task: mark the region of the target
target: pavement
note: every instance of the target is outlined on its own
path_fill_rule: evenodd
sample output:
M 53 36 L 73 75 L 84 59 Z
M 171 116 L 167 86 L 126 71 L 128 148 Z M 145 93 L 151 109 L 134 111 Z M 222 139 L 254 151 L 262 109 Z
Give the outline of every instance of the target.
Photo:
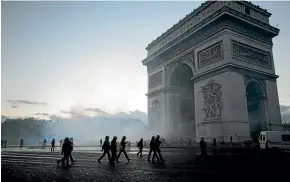
M 209 156 L 203 157 L 199 156 L 199 151 L 195 148 L 190 148 L 162 149 L 162 153 L 166 162 L 153 164 L 146 161 L 148 152 L 145 151 L 143 158 L 137 157 L 137 151 L 133 151 L 127 152 L 132 161 L 128 163 L 125 159 L 124 155 L 121 155 L 120 162 L 114 167 L 109 166 L 106 156 L 100 164 L 96 161 L 101 154 L 100 150 L 91 151 L 79 150 L 73 151 L 73 156 L 76 161 L 69 169 L 56 165 L 56 160 L 62 157 L 59 150 L 52 152 L 46 150 L 32 151 L 28 149 L 18 150 L 18 151 L 7 148 L 1 151 L 1 175 L 2 181 L 83 181 L 134 181 L 210 181 L 245 181 L 253 179 L 266 180 L 273 177 L 280 182 L 279 178 L 283 179 L 288 176 L 290 160 L 289 154 L 277 152 L 275 153 L 267 153 L 256 150 L 240 150 L 240 152 L 233 152 L 219 151 L 216 155 L 208 151 Z

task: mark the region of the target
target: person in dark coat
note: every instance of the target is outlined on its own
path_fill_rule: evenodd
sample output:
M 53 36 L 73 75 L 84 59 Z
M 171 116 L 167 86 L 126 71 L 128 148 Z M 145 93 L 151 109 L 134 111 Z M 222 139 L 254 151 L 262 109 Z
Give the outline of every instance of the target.
M 115 162 L 117 155 L 117 138 L 118 137 L 114 136 L 111 142 L 111 148 L 112 158 L 110 162 L 112 166 L 115 166 Z
M 126 136 L 123 136 L 122 140 L 121 141 L 121 150 L 120 150 L 116 160 L 116 162 L 120 162 L 118 160 L 121 154 L 121 153 L 125 153 L 124 154 L 128 162 L 131 160 L 128 156 L 125 150 L 126 144 L 129 142 L 126 142 Z
M 102 155 L 98 160 L 98 162 L 101 162 L 101 159 L 107 154 L 108 155 L 108 159 L 111 163 L 111 158 L 110 154 L 109 150 L 110 152 L 110 147 L 109 136 L 107 136 L 106 135 L 105 140 L 102 147 L 103 154 Z
M 150 148 L 147 161 L 150 162 L 150 157 L 152 152 L 153 152 L 153 156 L 156 152 L 155 147 L 155 136 L 152 136 L 149 146 Z M 159 161 L 159 157 L 156 155 L 158 161 Z
M 20 140 L 20 148 L 24 146 L 24 141 L 22 137 Z
M 103 142 L 101 138 L 100 140 L 100 148 L 102 148 L 102 142 Z
M 142 157 L 143 145 L 143 138 L 140 138 L 142 139 L 138 142 L 137 146 L 139 149 L 139 153 L 138 151 L 137 155 L 138 157 L 140 153 L 140 157 Z
M 55 143 L 55 139 L 54 137 L 51 143 L 51 153 L 53 151 L 54 153 Z
M 155 157 L 157 157 L 157 153 L 158 154 L 161 160 L 161 162 L 164 162 L 165 161 L 162 156 L 160 148 L 161 143 L 160 138 L 159 134 L 158 136 L 157 134 L 154 145 L 156 146 L 154 147 L 156 151 L 153 156 L 152 161 L 153 164 L 154 162 Z
M 61 161 L 64 166 L 66 160 L 66 164 L 68 168 L 69 166 L 69 154 L 70 154 L 72 149 L 71 144 L 68 137 L 67 136 L 64 140 L 64 142 L 62 146 L 61 156 L 62 154 L 63 156 L 63 158 L 59 160 L 57 160 L 57 164 L 59 164 Z

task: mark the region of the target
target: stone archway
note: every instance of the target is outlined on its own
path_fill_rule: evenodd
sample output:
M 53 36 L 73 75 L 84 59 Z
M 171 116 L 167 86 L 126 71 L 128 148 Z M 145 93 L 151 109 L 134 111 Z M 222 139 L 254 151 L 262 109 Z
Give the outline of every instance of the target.
M 170 113 L 168 113 L 172 126 L 173 126 L 172 131 L 173 136 L 181 138 L 195 138 L 196 130 L 194 114 L 194 85 L 191 79 L 193 75 L 192 69 L 189 65 L 185 63 L 180 64 L 175 66 L 171 71 L 171 73 L 168 78 L 168 86 L 171 88 L 169 100 Z
M 257 140 L 259 135 L 261 131 L 266 130 L 268 129 L 267 122 L 266 103 L 267 105 L 266 95 L 265 91 L 262 86 L 261 83 L 256 80 L 252 80 L 248 81 L 246 85 L 246 91 L 247 105 L 249 121 L 249 125 L 251 138 L 255 141 Z

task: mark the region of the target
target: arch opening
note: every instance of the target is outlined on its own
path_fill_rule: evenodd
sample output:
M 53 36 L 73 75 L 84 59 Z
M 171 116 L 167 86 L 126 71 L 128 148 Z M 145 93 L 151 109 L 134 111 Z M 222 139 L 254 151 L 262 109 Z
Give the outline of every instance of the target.
M 266 130 L 267 130 L 267 126 L 266 107 L 266 100 L 265 93 L 260 83 L 256 81 L 250 81 L 246 86 L 247 105 L 249 120 L 250 134 L 251 138 L 255 141 L 257 141 L 261 131 Z
M 174 118 L 172 122 L 173 130 L 172 132 L 175 137 L 186 139 L 189 138 L 195 138 L 196 133 L 194 104 L 194 85 L 191 79 L 193 75 L 192 69 L 189 65 L 185 64 L 181 64 L 175 68 L 172 73 L 170 77 L 170 81 L 169 82 L 170 86 L 174 88 L 174 92 L 172 94 L 172 100 L 170 108 L 172 108 L 169 114 L 171 118 Z

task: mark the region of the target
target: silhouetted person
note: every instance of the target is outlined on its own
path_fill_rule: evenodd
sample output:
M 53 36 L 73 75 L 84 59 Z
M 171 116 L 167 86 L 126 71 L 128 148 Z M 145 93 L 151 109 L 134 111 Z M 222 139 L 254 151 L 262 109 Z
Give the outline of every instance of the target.
M 69 154 L 69 159 L 70 157 L 71 162 L 77 162 L 73 159 L 72 155 L 73 147 L 73 141 L 71 137 L 69 141 L 70 142 L 71 148 L 71 150 Z
M 103 154 L 102 155 L 98 160 L 99 163 L 103 157 L 107 154 L 108 155 L 108 159 L 110 163 L 111 161 L 110 151 L 109 153 L 110 149 L 110 147 L 109 136 L 107 136 L 106 135 L 105 140 L 102 147 Z
M 212 142 L 213 148 L 213 152 L 216 152 L 217 150 L 217 142 L 215 136 L 213 139 L 213 144 Z
M 152 162 L 153 164 L 154 162 L 154 160 L 157 155 L 158 154 L 161 160 L 161 162 L 164 162 L 165 161 L 162 156 L 160 148 L 161 143 L 160 138 L 160 137 L 161 136 L 157 135 L 154 143 L 155 147 L 154 147 L 156 151 L 153 155 Z
M 155 142 L 155 136 L 152 136 L 149 146 L 150 148 L 147 161 L 150 162 L 150 158 L 152 151 L 154 156 L 155 153 L 156 155 Z M 156 154 L 157 160 L 159 160 L 159 158 Z
M 61 138 L 60 143 L 60 147 L 62 147 L 63 140 Z
M 70 154 L 72 149 L 71 144 L 68 137 L 67 136 L 64 140 L 64 142 L 62 146 L 61 156 L 62 154 L 63 156 L 63 158 L 57 161 L 57 163 L 58 165 L 61 161 L 63 165 L 64 165 L 65 160 L 66 162 L 67 167 L 69 167 L 69 154 Z
M 100 147 L 102 147 L 102 138 L 100 141 Z
M 230 146 L 232 146 L 232 141 L 233 139 L 231 135 L 230 140 Z
M 51 152 L 54 151 L 55 145 L 55 139 L 54 137 L 51 143 Z
M 4 141 L 4 148 L 8 147 L 7 146 L 7 137 Z
M 140 138 L 142 139 L 138 142 L 137 147 L 139 147 L 139 152 L 137 153 L 137 157 L 140 153 L 140 157 L 142 157 L 143 145 L 143 138 Z
M 110 162 L 113 167 L 115 165 L 115 161 L 117 156 L 117 138 L 118 137 L 114 136 L 111 142 L 111 149 L 112 157 Z
M 123 136 L 122 140 L 121 141 L 121 150 L 120 150 L 118 155 L 116 161 L 119 162 L 118 160 L 121 154 L 121 153 L 125 153 L 124 154 L 128 162 L 131 160 L 128 156 L 125 150 L 126 144 L 129 142 L 126 142 L 126 136 Z
M 20 148 L 24 146 L 24 141 L 22 137 L 20 140 Z
M 43 142 L 43 148 L 42 146 L 43 149 L 46 148 L 46 142 L 47 142 L 45 138 Z
M 203 137 L 202 137 L 200 141 L 200 143 L 201 155 L 206 155 L 206 150 L 207 146 L 205 141 Z
M 4 147 L 4 142 L 5 141 L 1 140 L 1 147 Z

